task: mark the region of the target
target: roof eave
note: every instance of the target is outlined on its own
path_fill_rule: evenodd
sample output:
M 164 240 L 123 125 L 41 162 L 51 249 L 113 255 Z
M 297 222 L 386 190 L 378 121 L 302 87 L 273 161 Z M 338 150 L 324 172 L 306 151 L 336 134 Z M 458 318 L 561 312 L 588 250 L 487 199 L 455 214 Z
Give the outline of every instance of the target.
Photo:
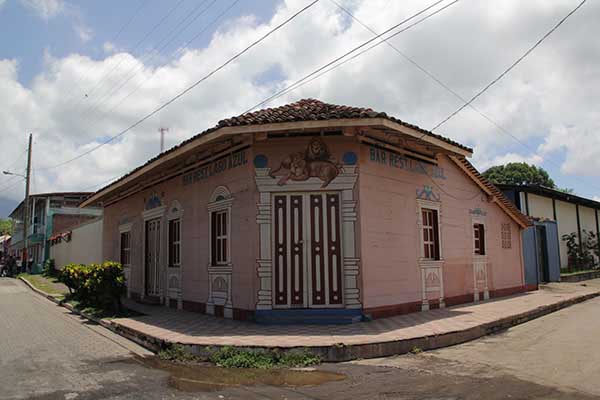
M 417 130 L 386 118 L 357 118 L 355 119 L 337 119 L 283 122 L 264 124 L 257 124 L 237 126 L 224 126 L 200 136 L 193 140 L 172 151 L 167 152 L 149 164 L 142 167 L 138 170 L 95 193 L 80 204 L 81 208 L 89 206 L 102 200 L 116 190 L 133 181 L 161 165 L 185 153 L 210 142 L 224 137 L 245 134 L 264 133 L 289 130 L 300 130 L 333 128 L 359 126 L 363 127 L 380 126 L 388 128 L 424 141 L 448 151 L 464 157 L 472 156 L 472 151 L 452 144 L 431 135 Z

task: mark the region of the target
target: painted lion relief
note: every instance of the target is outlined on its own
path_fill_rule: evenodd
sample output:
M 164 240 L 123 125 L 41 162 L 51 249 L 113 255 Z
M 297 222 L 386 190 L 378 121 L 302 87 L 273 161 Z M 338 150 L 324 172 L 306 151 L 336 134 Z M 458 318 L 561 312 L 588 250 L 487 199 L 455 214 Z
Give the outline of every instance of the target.
M 325 143 L 320 138 L 313 138 L 308 145 L 305 152 L 298 152 L 290 154 L 283 159 L 278 167 L 269 173 L 272 178 L 276 178 L 276 174 L 283 172 L 278 182 L 278 185 L 285 185 L 289 180 L 296 181 L 305 181 L 312 177 L 319 178 L 323 183 L 321 187 L 324 188 L 328 186 L 340 173 L 340 165 L 336 163 Z

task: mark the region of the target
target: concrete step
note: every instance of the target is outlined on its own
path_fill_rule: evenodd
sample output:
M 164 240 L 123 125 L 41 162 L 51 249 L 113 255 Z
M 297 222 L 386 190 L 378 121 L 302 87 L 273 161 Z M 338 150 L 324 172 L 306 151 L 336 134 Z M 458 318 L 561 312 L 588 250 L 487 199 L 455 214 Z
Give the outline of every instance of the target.
M 354 309 L 290 309 L 288 310 L 257 310 L 255 317 L 257 323 L 266 324 L 286 325 L 299 324 L 316 324 L 320 325 L 339 324 L 350 324 L 362 321 L 363 319 L 362 311 Z

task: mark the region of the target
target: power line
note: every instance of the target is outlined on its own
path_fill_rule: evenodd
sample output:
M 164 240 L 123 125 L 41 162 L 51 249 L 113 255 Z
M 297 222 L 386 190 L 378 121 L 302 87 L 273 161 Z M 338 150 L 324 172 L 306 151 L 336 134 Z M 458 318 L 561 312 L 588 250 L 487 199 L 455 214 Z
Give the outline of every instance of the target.
M 490 117 L 480 110 L 437 77 L 391 43 L 387 39 L 383 39 L 388 46 L 410 63 L 454 96 L 472 109 L 502 132 L 509 136 L 530 151 L 536 152 L 536 150 L 518 138 Z M 329 0 L 358 23 L 373 34 L 377 34 L 378 33 L 360 20 L 347 9 L 342 6 L 334 0 Z M 561 164 L 551 158 L 546 158 L 547 161 L 560 168 Z M 574 177 L 582 182 L 587 183 L 584 180 Z
M 473 102 L 492 86 L 500 80 L 525 58 L 559 27 L 584 4 L 588 0 L 582 0 L 579 4 L 564 17 L 559 22 L 520 57 L 497 77 L 493 80 L 476 94 L 467 102 L 457 109 L 431 129 L 432 132 L 452 118 Z
M 187 46 L 196 39 L 209 28 L 217 22 L 236 5 L 238 4 L 240 0 L 234 0 L 231 4 L 218 15 L 214 19 L 192 38 L 185 42 L 175 51 L 171 53 L 170 58 L 173 58 Z M 122 104 L 126 100 L 132 95 L 138 91 L 147 82 L 155 76 L 153 74 L 148 76 L 138 85 L 118 102 L 105 112 L 106 115 L 111 112 Z M 168 64 L 171 61 L 168 59 L 160 65 L 155 69 L 158 69 Z M 90 130 L 94 128 L 104 119 L 99 119 L 91 126 Z
M 138 7 L 126 22 L 122 25 L 118 31 L 109 41 L 114 43 L 120 36 L 124 31 L 147 4 L 149 2 L 146 0 L 142 0 Z M 87 69 L 87 71 L 83 74 L 77 80 L 75 84 L 84 92 L 81 87 L 81 84 L 85 77 L 87 77 L 93 69 L 94 71 L 98 68 L 98 64 L 96 63 Z M 72 105 L 78 105 L 82 100 L 82 98 L 77 98 L 78 102 Z M 71 102 L 74 98 L 75 94 L 73 93 L 68 101 Z
M 177 8 L 182 4 L 184 0 L 179 0 L 167 13 L 167 14 L 162 17 L 157 24 L 156 24 L 144 35 L 142 39 L 137 42 L 131 52 L 133 53 L 150 35 L 156 31 Z M 107 73 L 103 75 L 100 79 L 86 94 L 88 98 L 100 84 L 121 65 L 124 60 L 122 56 L 118 63 Z
M 22 183 L 21 180 L 17 180 L 11 185 L 6 185 L 2 187 L 0 187 L 0 193 L 5 192 L 6 192 L 14 187 L 19 183 Z M 6 182 L 8 183 L 10 180 Z M 17 178 L 16 175 L 15 178 Z
M 206 4 L 207 0 L 205 0 L 194 7 L 193 11 L 186 13 L 187 15 L 166 35 L 144 56 L 140 60 L 140 65 L 134 64 L 126 73 L 127 76 L 120 82 L 116 82 L 109 90 L 99 97 L 97 101 L 82 112 L 82 117 L 93 114 L 95 110 L 99 110 L 101 105 L 106 101 L 110 100 L 113 94 L 115 94 L 135 76 L 143 68 L 146 63 L 151 61 L 156 57 L 186 29 L 198 18 L 206 12 L 217 0 L 213 0 L 209 5 L 194 16 L 197 11 Z M 186 25 L 181 28 L 185 21 L 192 18 Z M 164 45 L 160 45 L 167 39 L 169 39 Z
M 439 0 L 434 3 L 400 22 L 390 28 L 340 56 L 334 59 L 312 72 L 257 104 L 245 111 L 242 115 L 247 113 L 296 89 L 312 81 L 336 68 L 378 46 L 393 37 L 417 25 L 458 2 L 460 0 L 455 0 L 426 16 L 418 20 L 414 23 L 395 33 L 384 39 L 380 42 L 335 65 L 332 65 L 343 59 L 357 50 L 380 38 L 384 35 L 422 14 L 444 1 L 445 0 Z
M 75 157 L 55 165 L 38 169 L 39 170 L 56 168 L 81 158 L 88 154 L 124 135 L 132 129 L 139 125 L 174 102 L 202 83 L 250 50 L 258 44 L 290 22 L 298 16 L 316 4 L 319 0 L 314 0 L 298 11 L 242 50 L 230 58 L 222 64 L 166 102 L 149 113 L 128 127 L 117 134 L 111 137 L 106 141 Z

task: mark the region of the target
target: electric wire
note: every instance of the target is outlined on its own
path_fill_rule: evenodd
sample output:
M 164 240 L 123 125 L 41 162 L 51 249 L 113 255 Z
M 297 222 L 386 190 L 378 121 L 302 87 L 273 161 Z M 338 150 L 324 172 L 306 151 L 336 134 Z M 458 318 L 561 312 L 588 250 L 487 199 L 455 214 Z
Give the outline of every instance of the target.
M 492 86 L 502 79 L 506 75 L 524 59 L 546 39 L 555 31 L 572 15 L 580 8 L 582 7 L 587 0 L 582 0 L 579 4 L 566 15 L 551 29 L 544 35 L 531 47 L 521 56 L 498 76 L 472 97 L 464 104 L 441 121 L 430 130 L 432 132 L 448 121 L 463 110 L 484 93 Z
M 169 61 L 176 57 L 180 53 L 192 42 L 201 34 L 216 23 L 236 5 L 241 1 L 239 0 L 234 0 L 229 6 L 218 15 L 214 19 L 192 38 L 186 42 L 171 54 L 167 60 L 155 68 L 155 71 L 163 67 L 172 61 Z M 143 87 L 147 82 L 155 77 L 155 74 L 150 74 L 140 83 L 103 114 L 107 115 L 118 107 L 130 97 Z M 94 124 L 88 129 L 94 129 L 103 119 L 101 118 L 96 120 Z
M 284 88 L 257 104 L 245 111 L 242 115 L 247 113 L 276 99 L 310 82 L 367 52 L 368 51 L 384 43 L 388 40 L 423 22 L 433 16 L 457 3 L 460 0 L 455 0 L 438 9 L 397 32 L 384 39 L 380 42 L 342 61 L 338 64 L 335 64 L 359 49 L 380 38 L 384 35 L 424 13 L 445 0 L 439 0 L 388 29 L 342 55 L 332 60 L 288 86 Z
M 131 51 L 132 54 L 145 40 L 161 26 L 184 1 L 185 0 L 179 0 L 146 34 L 136 43 Z M 109 77 L 124 61 L 125 57 L 121 57 L 120 59 L 110 71 L 102 76 L 94 86 L 85 94 L 89 98 L 105 79 Z
M 83 90 L 81 84 L 88 75 L 93 71 L 99 68 L 99 63 L 95 63 L 87 69 L 85 73 L 78 78 L 75 83 L 80 89 L 81 93 L 77 92 L 73 92 L 67 102 L 68 107 L 74 106 L 78 106 L 82 102 L 85 97 L 75 97 L 76 94 L 86 94 L 84 88 Z M 110 40 L 108 41 L 112 43 L 116 41 L 125 30 L 133 21 L 137 17 L 144 7 L 148 4 L 149 0 L 142 0 L 138 7 L 126 22 L 122 25 L 118 31 Z M 76 103 L 73 103 L 73 99 L 75 99 Z
M 391 49 L 392 49 L 407 61 L 455 97 L 460 100 L 463 104 L 467 104 L 470 108 L 493 125 L 502 132 L 510 137 L 530 151 L 535 153 L 537 150 L 530 146 L 524 142 L 471 103 L 436 76 L 399 49 L 387 39 L 383 39 Z M 377 32 L 357 18 L 353 13 L 334 0 L 330 0 L 330 1 L 359 24 L 377 36 Z M 547 157 L 544 159 L 559 168 L 561 167 L 561 163 L 553 159 Z M 577 179 L 581 182 L 587 184 L 589 183 L 576 177 L 574 178 Z
M 199 85 L 237 59 L 287 24 L 319 2 L 321 0 L 313 0 L 311 3 L 297 11 L 289 17 L 246 47 L 244 49 L 228 59 L 222 64 L 167 101 L 132 124 L 107 140 L 97 145 L 73 158 L 51 166 L 37 169 L 40 170 L 53 169 L 74 161 L 83 157 L 126 134 L 134 128 L 173 103 Z
M 187 13 L 184 19 L 182 20 L 166 35 L 144 56 L 140 59 L 140 63 L 134 65 L 125 73 L 126 77 L 121 82 L 117 82 L 96 101 L 82 112 L 82 118 L 92 114 L 96 111 L 99 111 L 102 104 L 109 101 L 114 94 L 118 93 L 120 89 L 133 79 L 147 64 L 160 55 L 163 50 L 169 45 L 198 18 L 204 14 L 217 0 L 213 0 L 209 5 L 196 14 L 197 11 L 206 4 L 208 0 L 205 0 L 194 7 L 192 11 Z M 191 20 L 181 27 L 190 17 Z M 166 43 L 162 44 L 166 39 Z

